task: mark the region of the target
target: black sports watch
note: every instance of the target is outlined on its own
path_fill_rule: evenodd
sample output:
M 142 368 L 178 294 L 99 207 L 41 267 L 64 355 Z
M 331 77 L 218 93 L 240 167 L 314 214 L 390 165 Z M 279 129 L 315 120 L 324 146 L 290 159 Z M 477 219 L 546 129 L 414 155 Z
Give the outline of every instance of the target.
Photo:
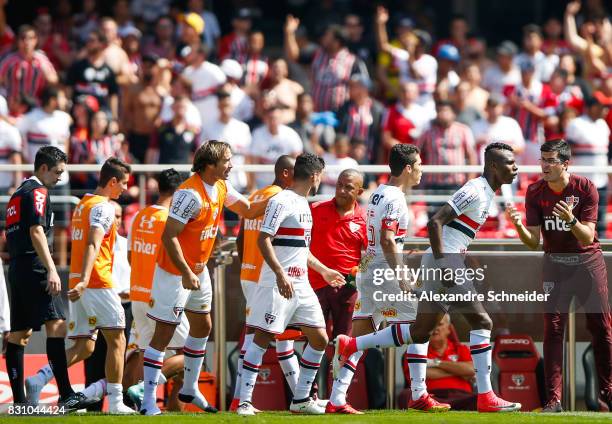
M 568 223 L 570 227 L 572 227 L 576 225 L 578 221 L 576 217 L 574 216 L 572 220 Z

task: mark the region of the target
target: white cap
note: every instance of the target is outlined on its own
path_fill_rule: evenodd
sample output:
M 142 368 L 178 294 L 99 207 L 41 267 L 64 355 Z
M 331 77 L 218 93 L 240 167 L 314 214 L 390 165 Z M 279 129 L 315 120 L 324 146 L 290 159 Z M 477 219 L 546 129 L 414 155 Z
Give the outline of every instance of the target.
M 243 69 L 239 62 L 235 60 L 231 59 L 226 59 L 222 61 L 220 68 L 228 78 L 231 78 L 236 80 L 240 80 L 243 74 Z

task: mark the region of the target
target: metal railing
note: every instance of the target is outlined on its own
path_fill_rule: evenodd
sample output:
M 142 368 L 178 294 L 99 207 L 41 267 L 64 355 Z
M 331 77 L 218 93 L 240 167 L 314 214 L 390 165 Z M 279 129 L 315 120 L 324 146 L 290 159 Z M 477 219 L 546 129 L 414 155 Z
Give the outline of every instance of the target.
M 229 244 L 215 253 L 214 286 L 215 305 L 214 312 L 215 351 L 215 369 L 218 381 L 220 409 L 225 410 L 227 375 L 226 331 L 225 288 L 225 276 L 226 266 L 230 264 L 235 253 Z M 570 311 L 568 323 L 568 348 L 566 352 L 567 376 L 565 380 L 566 388 L 565 392 L 568 396 L 566 405 L 569 410 L 575 410 L 575 387 L 569 387 L 570 383 L 575 385 L 576 365 L 575 345 L 576 341 L 575 313 Z M 144 165 L 132 165 L 132 172 L 137 175 L 140 188 L 140 203 L 144 206 L 146 198 L 146 174 L 158 172 L 171 167 L 180 172 L 188 172 L 192 169 L 190 164 L 175 165 L 157 164 L 148 164 Z M 385 358 L 385 372 L 387 388 L 387 408 L 395 407 L 395 350 L 389 349 Z M 450 172 L 477 173 L 482 172 L 482 166 L 426 166 L 422 167 L 424 173 L 446 173 Z M 508 246 L 524 248 L 519 239 L 475 239 L 471 246 Z M 570 172 L 583 173 L 603 173 L 612 174 L 612 166 L 601 167 L 579 166 L 570 166 Z M 256 172 L 273 172 L 273 165 L 236 165 L 233 171 Z M 432 202 L 448 200 L 448 196 L 423 194 L 412 194 L 409 199 L 414 202 L 419 201 Z M 102 165 L 69 164 L 67 168 L 69 172 L 98 172 Z M 368 174 L 380 174 L 390 172 L 387 165 L 360 165 L 359 170 Z M 33 171 L 33 165 L 0 165 L 0 171 Z M 75 196 L 53 196 L 54 202 L 76 205 L 80 199 Z M 411 238 L 404 241 L 406 245 L 424 246 L 430 244 L 426 238 Z M 518 251 L 504 251 L 509 256 L 541 256 L 542 252 Z M 540 166 L 521 166 L 519 171 L 524 174 L 541 173 Z M 331 165 L 326 168 L 331 171 L 339 171 L 343 167 Z M 601 240 L 602 246 L 612 246 L 612 240 Z M 10 196 L 0 196 L 0 203 L 7 203 Z M 514 201 L 520 201 L 524 198 L 516 196 Z M 605 252 L 606 255 L 612 255 L 612 252 Z

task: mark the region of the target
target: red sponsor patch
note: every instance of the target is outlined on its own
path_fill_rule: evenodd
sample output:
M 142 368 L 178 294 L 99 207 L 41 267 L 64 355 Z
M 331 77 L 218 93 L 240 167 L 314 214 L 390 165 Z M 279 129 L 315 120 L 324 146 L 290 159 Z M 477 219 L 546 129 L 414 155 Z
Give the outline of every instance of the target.
M 9 226 L 16 224 L 20 221 L 20 214 L 21 198 L 17 196 L 18 197 L 13 197 L 10 201 L 7 206 L 6 219 L 6 225 Z
M 45 211 L 46 203 L 47 190 L 43 188 L 38 188 L 33 191 L 34 197 L 34 207 L 35 211 L 39 216 L 43 216 Z

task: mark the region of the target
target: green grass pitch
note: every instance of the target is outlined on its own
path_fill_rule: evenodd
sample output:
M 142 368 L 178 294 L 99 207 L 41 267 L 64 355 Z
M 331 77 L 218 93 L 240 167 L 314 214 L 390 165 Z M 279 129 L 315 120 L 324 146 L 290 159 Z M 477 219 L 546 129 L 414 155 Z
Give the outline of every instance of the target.
M 222 423 L 244 423 L 291 424 L 320 423 L 326 421 L 335 423 L 339 422 L 355 424 L 375 423 L 446 424 L 472 424 L 493 422 L 497 424 L 546 423 L 612 423 L 612 413 L 602 413 L 580 412 L 545 415 L 536 413 L 479 414 L 474 412 L 453 412 L 432 414 L 394 410 L 370 411 L 366 415 L 356 416 L 341 415 L 311 416 L 299 416 L 284 412 L 272 412 L 259 414 L 255 417 L 241 417 L 233 413 L 220 413 L 215 415 L 203 414 L 166 414 L 154 417 L 105 415 L 101 414 L 78 414 L 60 417 L 9 417 L 5 415 L 0 416 L 0 423 L 24 423 L 29 422 L 33 423 L 80 424 L 141 424 L 149 422 L 155 424 L 179 424 L 188 423 L 199 424 L 207 422 Z

